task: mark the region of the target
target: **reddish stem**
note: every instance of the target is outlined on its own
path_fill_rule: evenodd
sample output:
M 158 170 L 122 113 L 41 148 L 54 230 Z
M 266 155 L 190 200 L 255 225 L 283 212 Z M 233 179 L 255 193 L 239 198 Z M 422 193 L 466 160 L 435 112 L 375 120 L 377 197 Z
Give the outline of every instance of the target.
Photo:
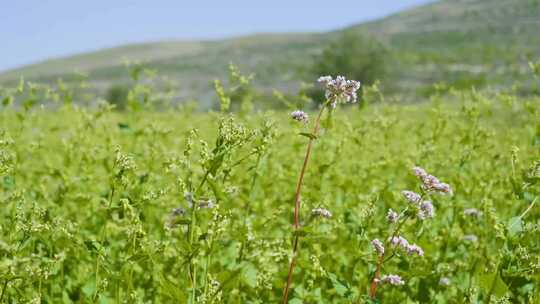
M 286 285 L 284 289 L 283 296 L 283 302 L 284 304 L 288 303 L 288 297 L 292 280 L 293 273 L 296 262 L 296 260 L 299 244 L 299 234 L 295 233 L 300 229 L 299 216 L 299 212 L 301 205 L 301 191 L 304 177 L 307 166 L 311 153 L 313 142 L 318 133 L 320 125 L 320 122 L 325 106 L 323 106 L 320 111 L 315 122 L 314 128 L 312 134 L 314 137 L 309 139 L 307 148 L 303 164 L 299 177 L 296 188 L 295 198 L 294 221 L 294 227 L 295 231 L 293 249 L 293 253 L 289 267 Z
M 396 249 L 394 248 L 392 253 L 390 257 L 386 260 L 384 259 L 386 251 L 382 254 L 378 256 L 375 275 L 372 281 L 370 286 L 369 295 L 372 299 L 376 298 L 377 289 L 378 285 L 378 281 L 380 278 L 380 273 L 383 263 L 390 259 L 394 256 Z M 408 217 L 405 213 L 408 211 L 408 207 L 401 213 L 402 219 L 398 224 L 391 237 L 385 242 L 384 247 L 387 248 L 390 242 L 389 240 L 393 240 L 397 235 L 404 224 L 407 221 Z
M 373 300 L 376 296 L 376 294 L 378 285 L 378 281 L 380 278 L 381 267 L 383 263 L 384 259 L 384 255 L 379 255 L 377 262 L 376 270 L 374 279 L 373 280 L 370 287 L 369 295 Z

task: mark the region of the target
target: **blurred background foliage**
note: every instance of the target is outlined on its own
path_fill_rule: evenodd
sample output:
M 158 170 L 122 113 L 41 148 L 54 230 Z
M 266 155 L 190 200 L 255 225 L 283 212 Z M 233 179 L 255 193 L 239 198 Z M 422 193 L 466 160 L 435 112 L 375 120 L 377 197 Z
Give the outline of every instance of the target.
M 232 61 L 241 71 L 257 76 L 250 85 L 262 93 L 251 98 L 267 100 L 265 105 L 279 107 L 282 103 L 274 103 L 268 98 L 275 89 L 293 97 L 300 90 L 305 90 L 309 96 L 316 97 L 317 92 L 308 88 L 319 74 L 343 74 L 369 85 L 379 80 L 379 88 L 391 101 L 416 102 L 445 87 L 449 88 L 487 90 L 502 92 L 514 92 L 521 95 L 537 94 L 538 79 L 531 79 L 529 62 L 536 62 L 540 56 L 540 21 L 540 0 L 442 0 L 392 15 L 385 18 L 324 33 L 261 34 L 217 41 L 170 41 L 128 45 L 44 62 L 1 73 L 0 86 L 15 86 L 21 76 L 34 83 L 55 84 L 60 77 L 66 85 L 78 84 L 83 74 L 88 87 L 75 90 L 73 97 L 79 103 L 87 92 L 98 93 L 104 98 L 118 99 L 119 86 L 130 85 L 133 74 L 126 73 L 123 60 L 127 58 L 140 60 L 139 71 L 150 70 L 158 72 L 152 82 L 157 92 L 174 92 L 169 101 L 175 104 L 197 101 L 201 110 L 210 109 L 215 104 L 214 79 L 228 79 L 227 67 Z M 143 74 L 138 81 L 143 86 L 146 80 Z

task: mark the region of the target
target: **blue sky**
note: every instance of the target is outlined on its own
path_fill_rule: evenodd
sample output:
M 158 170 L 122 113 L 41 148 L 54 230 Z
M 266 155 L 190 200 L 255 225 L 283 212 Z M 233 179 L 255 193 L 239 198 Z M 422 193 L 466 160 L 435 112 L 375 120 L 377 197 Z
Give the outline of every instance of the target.
M 0 0 L 0 71 L 50 58 L 57 57 L 129 43 L 173 39 L 213 39 L 262 32 L 275 32 L 326 31 L 385 16 L 403 9 L 429 2 L 431 0 L 343 0 L 339 1 L 301 0 L 274 0 L 270 1 L 244 0 L 195 0 L 189 1 L 179 0 Z

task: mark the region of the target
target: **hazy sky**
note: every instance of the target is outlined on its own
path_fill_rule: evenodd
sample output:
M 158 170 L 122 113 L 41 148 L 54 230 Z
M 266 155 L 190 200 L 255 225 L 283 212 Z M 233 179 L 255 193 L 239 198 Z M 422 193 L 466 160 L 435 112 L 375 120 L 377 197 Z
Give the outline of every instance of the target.
M 189 1 L 179 0 L 0 0 L 0 71 L 18 66 L 56 57 L 134 42 L 153 41 L 167 39 L 212 39 L 261 32 L 318 31 L 330 30 L 356 23 L 388 15 L 403 9 L 432 1 L 428 0 L 342 0 L 335 1 L 308 0 L 274 0 L 270 1 L 252 0 L 195 0 Z

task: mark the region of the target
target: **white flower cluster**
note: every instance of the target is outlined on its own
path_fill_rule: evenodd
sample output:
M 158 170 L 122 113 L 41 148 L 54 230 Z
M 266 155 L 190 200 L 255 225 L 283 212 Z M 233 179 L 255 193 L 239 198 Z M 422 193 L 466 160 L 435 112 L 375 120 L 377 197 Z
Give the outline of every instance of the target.
M 468 208 L 463 211 L 463 214 L 466 216 L 475 217 L 477 218 L 482 216 L 482 212 L 475 208 Z
M 390 223 L 394 223 L 398 221 L 399 217 L 399 214 L 392 209 L 389 209 L 386 217 L 387 219 Z
M 463 236 L 463 240 L 465 241 L 474 243 L 478 241 L 478 237 L 476 235 L 472 234 L 468 235 Z
M 330 218 L 332 217 L 332 213 L 328 210 L 323 208 L 314 208 L 316 209 L 312 209 L 312 215 L 317 216 L 323 217 L 326 218 Z
M 446 277 L 441 277 L 439 281 L 439 285 L 444 286 L 449 286 L 451 283 L 450 279 Z
M 342 76 L 338 76 L 334 79 L 330 76 L 323 76 L 318 79 L 318 83 L 322 85 L 325 89 L 325 98 L 331 102 L 331 106 L 335 108 L 338 102 L 342 102 L 346 103 L 350 102 L 353 103 L 357 102 L 357 91 L 361 86 L 360 82 L 353 80 L 348 80 Z
M 303 111 L 297 110 L 290 113 L 291 117 L 291 118 L 297 121 L 307 123 L 309 119 L 309 118 L 308 114 Z

